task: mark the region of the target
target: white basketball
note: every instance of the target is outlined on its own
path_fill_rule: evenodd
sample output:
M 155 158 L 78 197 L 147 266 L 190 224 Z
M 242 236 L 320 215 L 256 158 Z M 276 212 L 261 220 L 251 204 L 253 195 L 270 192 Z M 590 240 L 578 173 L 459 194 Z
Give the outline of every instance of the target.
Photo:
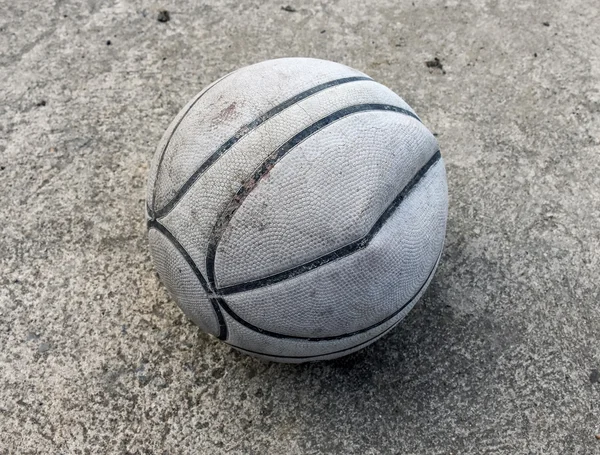
M 147 205 L 150 251 L 161 279 L 184 313 L 202 329 L 241 351 L 268 360 L 296 362 L 337 358 L 361 349 L 387 333 L 411 310 L 430 282 L 442 253 L 447 217 L 447 186 L 444 166 L 436 140 L 413 111 L 399 96 L 360 72 L 337 63 L 315 59 L 289 58 L 262 62 L 228 74 L 206 88 L 182 109 L 165 133 L 157 149 L 148 182 Z

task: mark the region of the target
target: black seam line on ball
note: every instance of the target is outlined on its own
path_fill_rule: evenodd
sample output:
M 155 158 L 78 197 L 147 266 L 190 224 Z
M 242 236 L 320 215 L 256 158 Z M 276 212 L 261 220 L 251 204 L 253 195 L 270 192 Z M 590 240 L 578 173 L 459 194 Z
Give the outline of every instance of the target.
M 314 359 L 327 356 L 349 351 L 360 347 L 364 345 L 374 341 L 384 336 L 388 333 L 398 325 L 400 321 L 398 321 L 382 332 L 372 337 L 365 341 L 359 343 L 350 347 L 335 351 L 333 351 L 316 355 L 306 356 L 286 356 L 282 355 L 268 354 L 243 348 L 233 344 L 226 343 L 233 348 L 235 348 L 247 353 L 252 354 L 258 355 L 271 358 L 304 360 L 302 359 Z
M 366 247 L 380 230 L 385 223 L 411 191 L 423 177 L 431 167 L 437 163 L 442 156 L 438 150 L 407 184 L 381 215 L 368 233 L 363 237 L 332 252 L 301 265 L 293 268 L 261 279 L 222 288 L 216 291 L 221 295 L 228 295 L 251 290 L 271 285 L 300 275 L 326 264 L 340 259 Z
M 313 342 L 328 341 L 343 339 L 363 333 L 378 327 L 393 318 L 401 312 L 414 301 L 424 288 L 432 276 L 440 260 L 443 250 L 443 246 L 439 255 L 427 277 L 414 295 L 398 309 L 382 320 L 365 328 L 339 335 L 323 337 L 303 337 L 283 334 L 266 330 L 258 327 L 246 321 L 232 311 L 223 298 L 219 302 L 224 311 L 228 313 L 234 320 L 248 328 L 258 333 L 275 338 L 286 339 L 294 339 Z
M 173 129 L 161 152 L 158 165 L 157 166 L 154 186 L 152 190 L 152 198 L 151 203 L 147 203 L 147 210 L 150 217 L 152 219 L 156 218 L 156 213 L 154 209 L 156 194 L 156 185 L 164 157 L 169 144 L 176 131 L 177 131 L 181 123 L 186 117 L 191 110 L 203 96 L 225 79 L 237 72 L 237 70 L 225 75 L 210 85 L 203 91 L 202 91 L 192 103 L 179 120 Z
M 163 217 L 169 213 L 204 172 L 217 161 L 236 143 L 243 137 L 271 118 L 300 101 L 328 88 L 347 83 L 358 81 L 372 81 L 372 79 L 367 77 L 348 77 L 323 83 L 296 95 L 273 108 L 260 116 L 251 122 L 243 126 L 229 139 L 225 142 L 203 163 L 199 167 L 177 192 L 173 198 L 163 207 L 155 212 L 155 217 L 159 218 Z
M 167 228 L 155 220 L 148 220 L 147 225 L 148 229 L 155 228 L 164 235 L 167 239 L 180 253 L 191 268 L 198 280 L 201 286 L 207 294 L 217 318 L 219 326 L 219 332 L 218 337 L 221 341 L 227 339 L 228 332 L 224 317 L 219 304 L 222 299 L 212 297 L 213 294 L 204 278 L 195 263 L 184 248 Z
M 222 235 L 235 213 L 243 203 L 246 198 L 258 184 L 284 156 L 301 143 L 322 129 L 350 115 L 367 111 L 384 111 L 393 112 L 409 116 L 420 121 L 413 113 L 407 110 L 393 105 L 381 104 L 360 104 L 341 109 L 317 121 L 294 136 L 269 155 L 250 177 L 246 179 L 224 210 L 218 217 L 210 237 L 207 250 L 206 267 L 207 279 L 211 287 L 218 292 L 215 282 L 215 262 L 216 250 Z

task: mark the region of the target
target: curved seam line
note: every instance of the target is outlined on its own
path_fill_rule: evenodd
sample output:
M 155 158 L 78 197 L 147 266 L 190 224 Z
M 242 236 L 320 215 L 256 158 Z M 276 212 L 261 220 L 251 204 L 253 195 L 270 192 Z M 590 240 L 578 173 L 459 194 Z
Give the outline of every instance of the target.
M 198 268 L 183 246 L 182 246 L 167 228 L 156 220 L 148 220 L 147 225 L 148 229 L 154 228 L 162 234 L 179 252 L 195 274 L 201 286 L 206 293 L 215 313 L 219 327 L 219 333 L 217 337 L 221 340 L 227 340 L 228 330 L 219 304 L 222 299 L 212 297 L 213 293 L 209 288 L 206 281 Z
M 350 347 L 339 350 L 321 354 L 308 356 L 287 356 L 263 353 L 261 352 L 255 351 L 240 347 L 231 343 L 226 342 L 229 346 L 233 348 L 238 349 L 247 353 L 269 357 L 273 358 L 290 359 L 313 359 L 330 355 L 337 354 L 358 348 L 364 345 L 374 341 L 384 336 L 397 326 L 401 321 L 401 319 L 382 332 L 371 338 L 367 340 L 357 344 Z
M 334 80 L 320 84 L 304 91 L 288 99 L 240 128 L 235 134 L 222 144 L 218 148 L 214 153 L 210 155 L 186 181 L 171 199 L 160 209 L 154 212 L 155 218 L 162 218 L 170 213 L 178 204 L 203 173 L 207 171 L 213 165 L 232 147 L 244 137 L 251 132 L 267 121 L 277 116 L 287 109 L 329 88 L 351 82 L 368 81 L 376 82 L 367 77 L 358 76 Z
M 155 218 L 156 211 L 154 209 L 156 197 L 156 186 L 162 163 L 171 140 L 182 122 L 191 110 L 203 96 L 225 79 L 238 71 L 233 71 L 220 78 L 200 93 L 198 94 L 196 98 L 178 121 L 164 146 L 160 156 L 156 171 L 151 203 L 147 207 L 147 211 L 151 218 Z
M 416 293 L 404 304 L 382 320 L 365 328 L 352 332 L 335 336 L 323 337 L 304 337 L 282 334 L 262 329 L 246 321 L 237 315 L 226 303 L 224 299 L 220 299 L 221 306 L 233 319 L 248 328 L 258 333 L 276 338 L 285 339 L 294 339 L 312 342 L 329 341 L 342 339 L 363 333 L 378 327 L 391 319 L 403 311 L 406 307 L 412 303 L 425 287 L 432 277 L 442 256 L 443 250 L 443 245 L 439 255 L 427 277 Z
M 322 118 L 299 132 L 269 155 L 256 169 L 249 179 L 244 182 L 234 197 L 217 218 L 209 242 L 206 260 L 206 267 L 207 279 L 211 287 L 216 290 L 216 284 L 214 278 L 214 264 L 216 256 L 216 250 L 226 227 L 231 220 L 234 214 L 241 206 L 246 198 L 264 176 L 268 174 L 273 167 L 290 152 L 321 130 L 356 113 L 379 111 L 399 113 L 420 121 L 416 115 L 405 109 L 393 105 L 368 103 L 345 107 Z M 215 228 L 220 225 L 219 237 L 214 240 Z M 235 201 L 238 205 L 232 210 L 227 210 Z M 254 186 L 249 188 L 248 183 L 254 180 Z M 220 219 L 225 215 L 229 217 L 225 220 Z M 227 224 L 223 225 L 222 221 L 226 220 Z
M 245 292 L 275 284 L 288 279 L 294 278 L 302 274 L 307 273 L 331 262 L 338 260 L 367 247 L 382 227 L 386 221 L 400 205 L 410 192 L 420 181 L 431 167 L 438 163 L 441 158 L 439 149 L 418 172 L 413 177 L 387 207 L 376 221 L 370 230 L 364 236 L 333 251 L 317 258 L 295 267 L 289 269 L 260 279 L 216 289 L 219 295 L 229 295 L 241 292 Z

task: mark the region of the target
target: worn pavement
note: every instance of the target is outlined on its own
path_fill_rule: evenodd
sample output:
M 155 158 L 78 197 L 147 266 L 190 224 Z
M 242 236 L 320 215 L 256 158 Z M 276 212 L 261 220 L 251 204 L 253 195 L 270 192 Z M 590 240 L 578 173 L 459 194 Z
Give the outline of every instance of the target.
M 134 453 L 279 454 L 600 454 L 600 287 L 600 5 L 596 0 L 534 1 L 319 1 L 289 3 L 227 0 L 161 2 L 72 0 L 0 2 L 0 454 Z M 174 115 L 200 88 L 239 66 L 281 56 L 308 56 L 334 60 L 362 70 L 404 97 L 438 138 L 448 171 L 450 202 L 447 242 L 441 265 L 425 298 L 391 334 L 360 353 L 336 361 L 295 366 L 265 363 L 242 355 L 195 329 L 168 297 L 151 264 L 145 234 L 144 205 L 146 173 L 157 142 Z M 170 11 L 170 21 L 157 21 L 161 8 Z

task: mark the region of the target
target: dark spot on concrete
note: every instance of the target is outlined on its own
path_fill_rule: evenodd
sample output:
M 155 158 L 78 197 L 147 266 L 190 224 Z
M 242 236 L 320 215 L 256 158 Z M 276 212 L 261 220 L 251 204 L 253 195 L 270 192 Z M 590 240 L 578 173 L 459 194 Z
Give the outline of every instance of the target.
M 255 397 L 260 398 L 264 396 L 264 392 L 263 392 L 262 388 L 258 388 L 255 393 Z
M 537 58 L 538 54 L 536 53 L 534 53 L 534 57 Z
M 435 132 L 432 133 L 434 137 L 438 137 L 439 135 L 439 133 Z
M 250 429 L 252 425 L 253 421 L 248 419 L 241 419 L 242 427 L 243 430 L 246 431 Z
M 325 30 L 321 30 L 320 33 L 323 34 L 327 31 Z
M 44 342 L 39 345 L 38 350 L 40 353 L 44 353 L 49 351 L 51 348 L 51 347 L 50 343 Z
M 241 392 L 240 397 L 240 401 L 245 401 L 247 399 L 247 395 L 246 392 Z
M 273 403 L 270 401 L 263 406 L 263 407 L 260 412 L 262 416 L 269 416 L 273 411 Z
M 214 369 L 213 369 L 212 373 L 211 373 L 214 378 L 219 379 L 223 377 L 225 372 L 224 368 L 216 368 Z
M 592 369 L 590 374 L 589 379 L 591 383 L 600 383 L 600 371 L 597 369 Z
M 6 167 L 4 166 L 0 166 L 0 171 L 2 171 L 6 169 Z
M 12 282 L 15 283 L 20 283 L 20 280 L 18 279 L 16 279 Z
M 426 61 L 425 63 L 428 68 L 440 69 L 439 70 L 443 73 L 441 74 L 446 74 L 446 72 L 443 68 L 443 65 L 441 61 L 438 57 L 436 57 L 432 60 Z
M 110 46 L 112 44 L 111 41 L 112 40 L 107 40 L 106 43 L 107 46 Z
M 40 101 L 36 103 L 36 106 L 40 107 L 42 106 L 46 106 L 46 104 L 47 104 L 45 100 L 40 100 Z
M 251 367 L 249 367 L 247 371 L 247 378 L 250 379 L 251 379 L 257 375 L 257 371 L 255 368 Z
M 169 21 L 170 21 L 170 13 L 166 10 L 159 10 L 157 18 L 158 23 L 159 22 L 165 23 Z
M 281 10 L 288 12 L 292 12 L 291 13 L 298 11 L 295 8 L 289 5 L 285 6 L 283 6 L 282 5 Z
M 63 17 L 66 18 L 69 16 L 66 14 L 64 14 Z
M 546 21 L 542 23 L 544 24 L 543 25 L 547 27 L 551 26 L 550 25 L 550 23 Z

